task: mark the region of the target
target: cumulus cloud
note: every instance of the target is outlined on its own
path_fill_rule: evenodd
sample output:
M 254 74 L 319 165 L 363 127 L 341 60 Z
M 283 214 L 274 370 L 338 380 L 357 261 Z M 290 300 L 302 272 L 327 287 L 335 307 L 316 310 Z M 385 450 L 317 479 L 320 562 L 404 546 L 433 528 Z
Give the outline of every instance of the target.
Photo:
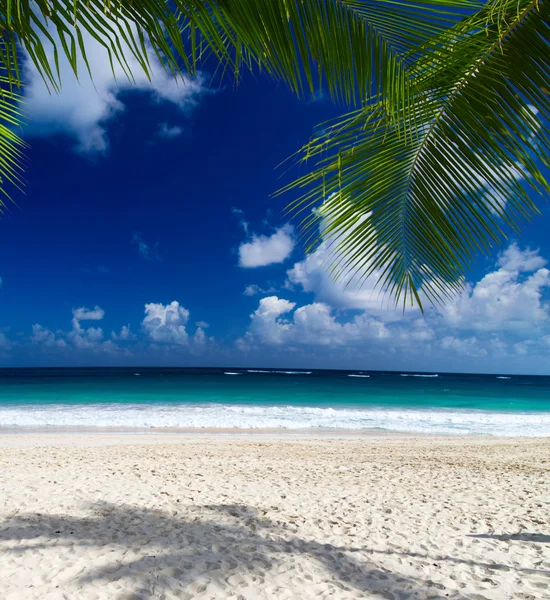
M 341 296 L 347 292 L 333 288 L 326 294 L 335 300 L 333 304 L 318 301 L 302 306 L 277 296 L 271 296 L 260 300 L 258 308 L 250 315 L 250 324 L 246 333 L 236 344 L 240 350 L 263 347 L 301 348 L 308 353 L 313 348 L 341 348 L 356 359 L 360 356 L 400 355 L 405 364 L 417 365 L 419 360 L 426 358 L 432 361 L 453 360 L 453 356 L 479 359 L 476 365 L 487 364 L 479 361 L 508 359 L 508 369 L 513 369 L 513 356 L 547 355 L 550 349 L 550 310 L 545 294 L 550 288 L 550 273 L 538 251 L 520 248 L 513 243 L 498 258 L 495 269 L 467 288 L 462 296 L 439 312 L 430 308 L 424 316 L 411 311 L 389 319 L 372 308 L 369 300 L 362 303 L 355 297 Z M 321 278 L 321 271 L 308 265 L 307 274 L 315 273 Z M 319 282 L 319 287 L 308 288 L 319 296 L 323 293 Z M 360 313 L 342 310 L 344 308 L 360 309 Z M 297 276 L 292 280 L 297 283 L 305 281 Z
M 146 315 L 142 322 L 142 328 L 150 340 L 156 343 L 166 343 L 180 345 L 187 345 L 189 341 L 189 335 L 186 329 L 190 314 L 188 310 L 181 306 L 176 300 L 167 305 L 159 303 L 150 303 L 145 305 L 145 311 Z
M 99 307 L 100 306 L 96 306 L 92 309 L 88 309 L 84 307 L 73 309 L 73 320 L 77 322 L 84 320 L 102 320 L 105 314 L 104 310 Z
M 130 328 L 130 324 L 122 326 L 119 334 L 113 331 L 111 334 L 112 339 L 118 341 L 127 341 L 135 339 L 136 336 L 133 334 Z
M 294 233 L 293 227 L 287 224 L 278 229 L 271 236 L 261 235 L 253 235 L 249 241 L 242 243 L 239 247 L 239 265 L 244 268 L 255 268 L 284 262 L 291 254 L 295 246 Z
M 527 248 L 523 250 L 519 247 L 517 243 L 512 243 L 502 252 L 496 264 L 506 271 L 531 272 L 543 268 L 548 262 L 540 255 L 540 251 Z
M 141 324 L 146 340 L 150 342 L 149 349 L 158 354 L 164 354 L 171 357 L 182 352 L 194 355 L 202 355 L 218 348 L 214 337 L 206 335 L 205 329 L 209 327 L 208 323 L 201 321 L 195 323 L 196 328 L 194 332 L 189 332 L 189 325 L 190 311 L 185 308 L 176 300 L 166 305 L 159 303 L 150 303 L 145 305 L 145 317 Z
M 67 342 L 63 338 L 56 336 L 55 333 L 39 324 L 34 324 L 32 327 L 32 333 L 30 337 L 31 343 L 39 346 L 50 347 L 58 347 L 62 348 L 67 346 Z
M 387 368 L 501 371 L 546 370 L 550 354 L 550 273 L 540 252 L 512 244 L 498 257 L 494 269 L 467 287 L 461 296 L 438 312 L 431 307 L 424 315 L 410 311 L 390 319 L 370 308 L 344 310 L 345 303 L 334 305 L 316 300 L 307 304 L 272 294 L 259 298 L 244 334 L 236 342 L 237 349 L 250 352 L 244 360 L 264 360 L 267 365 L 273 356 L 280 363 L 289 360 L 302 360 L 302 365 L 357 368 Z M 157 360 L 172 360 L 179 354 L 215 356 L 228 364 L 234 357 L 228 348 L 220 347 L 206 332 L 208 324 L 202 320 L 190 325 L 190 312 L 176 301 L 167 304 L 151 303 L 145 305 L 145 315 L 137 336 L 127 324 L 106 338 L 99 325 L 105 314 L 100 306 L 75 308 L 72 313 L 72 328 L 68 331 L 52 331 L 38 323 L 34 325 L 29 341 L 31 345 L 66 353 L 75 350 L 121 356 L 128 349 L 157 353 Z M 10 341 L 3 335 L 0 345 L 5 350 Z
M 357 278 L 350 282 L 338 279 L 330 272 L 329 267 L 335 258 L 327 243 L 323 242 L 315 251 L 307 255 L 304 260 L 296 263 L 292 268 L 287 271 L 287 281 L 291 287 L 299 287 L 305 291 L 314 293 L 316 300 L 327 303 L 332 306 L 339 309 L 350 309 L 383 311 L 383 294 L 377 286 L 378 277 L 377 273 L 361 281 Z
M 127 354 L 126 350 L 122 350 L 111 340 L 105 340 L 103 331 L 101 327 L 83 327 L 81 321 L 98 321 L 103 319 L 105 314 L 104 310 L 98 306 L 91 309 L 84 307 L 77 308 L 72 311 L 73 317 L 71 321 L 72 327 L 69 331 L 58 330 L 54 332 L 39 324 L 33 324 L 29 341 L 31 345 L 47 349 L 57 348 L 59 350 L 73 349 L 114 355 Z
M 207 338 L 204 329 L 200 327 L 198 327 L 193 337 L 193 341 L 196 346 L 203 346 L 207 343 Z
M 214 337 L 206 335 L 205 330 L 210 326 L 205 321 L 197 321 L 195 331 L 188 332 L 189 311 L 174 300 L 170 304 L 153 303 L 145 304 L 145 316 L 141 323 L 141 329 L 137 334 L 132 331 L 130 324 L 122 326 L 119 331 L 112 331 L 107 339 L 102 328 L 97 326 L 85 327 L 83 322 L 103 320 L 105 312 L 99 305 L 93 308 L 81 307 L 72 310 L 71 329 L 53 331 L 40 324 L 33 324 L 31 334 L 22 344 L 52 353 L 55 349 L 58 355 L 66 356 L 75 350 L 96 354 L 111 355 L 115 357 L 130 357 L 136 353 L 145 355 L 149 352 L 164 352 L 171 357 L 177 350 L 197 355 L 215 350 L 217 345 Z
M 283 344 L 300 346 L 309 345 L 334 347 L 352 344 L 366 344 L 371 340 L 379 340 L 388 338 L 390 334 L 385 324 L 365 314 L 358 315 L 346 322 L 338 322 L 332 308 L 322 303 L 314 303 L 300 307 L 294 310 L 297 304 L 273 295 L 260 300 L 259 307 L 251 316 L 251 323 L 246 336 L 239 341 L 238 346 L 243 348 L 245 344 L 256 344 L 279 345 Z
M 516 244 L 512 244 L 500 257 L 496 265 L 501 268 L 487 274 L 478 282 L 473 285 L 468 285 L 461 296 L 454 302 L 444 307 L 442 315 L 446 325 L 466 330 L 493 331 L 535 331 L 549 320 L 548 303 L 544 299 L 544 291 L 550 287 L 550 271 L 544 267 L 546 261 L 535 251 L 529 249 L 521 250 Z
M 30 135 L 41 136 L 62 133 L 75 138 L 77 150 L 84 152 L 104 152 L 109 146 L 105 123 L 124 110 L 124 105 L 120 97 L 121 92 L 135 90 L 149 93 L 155 100 L 173 104 L 185 112 L 197 104 L 199 98 L 206 91 L 201 77 L 177 79 L 165 72 L 154 53 L 150 51 L 150 60 L 152 80 L 148 79 L 131 52 L 126 52 L 130 69 L 134 75 L 135 81 L 129 80 L 120 66 L 115 63 L 113 76 L 107 51 L 86 32 L 82 32 L 94 81 L 89 78 L 84 60 L 79 60 L 79 80 L 76 79 L 65 56 L 60 56 L 59 62 L 62 82 L 62 88 L 59 94 L 49 92 L 42 78 L 30 60 L 26 60 L 24 78 L 25 110 L 30 122 L 27 130 Z M 49 63 L 53 64 L 53 51 L 48 47 Z
M 325 303 L 339 310 L 363 310 L 375 313 L 385 320 L 390 320 L 401 317 L 402 310 L 389 301 L 380 285 L 383 274 L 379 269 L 371 272 L 370 263 L 353 265 L 340 249 L 339 244 L 358 227 L 363 227 L 365 234 L 373 235 L 372 226 L 368 220 L 370 214 L 365 214 L 344 234 L 335 233 L 330 242 L 325 240 L 313 251 L 287 271 L 286 288 L 292 290 L 297 289 L 313 293 L 316 301 Z M 323 215 L 323 205 L 319 210 L 320 217 L 319 227 L 321 239 L 330 224 L 330 219 Z M 340 211 L 345 211 L 350 203 L 338 201 L 337 197 L 333 196 L 325 202 L 341 204 Z M 337 267 L 346 264 L 346 273 L 340 273 Z M 409 309 L 409 312 L 418 313 L 418 308 Z

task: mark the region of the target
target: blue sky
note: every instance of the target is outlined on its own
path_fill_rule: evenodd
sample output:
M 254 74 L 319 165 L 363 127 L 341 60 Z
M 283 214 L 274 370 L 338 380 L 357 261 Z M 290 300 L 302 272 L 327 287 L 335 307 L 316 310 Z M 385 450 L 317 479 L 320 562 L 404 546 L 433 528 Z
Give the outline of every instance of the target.
M 440 311 L 400 313 L 381 303 L 369 280 L 363 288 L 337 286 L 323 269 L 324 247 L 306 258 L 292 225 L 282 214 L 289 197 L 270 197 L 289 178 L 285 168 L 275 167 L 306 142 L 314 126 L 341 111 L 323 98 L 297 100 L 285 87 L 259 75 L 244 77 L 239 87 L 211 85 L 208 74 L 178 86 L 157 68 L 152 85 L 139 76 L 132 87 L 121 78 L 116 82 L 99 50 L 92 63 L 95 87 L 85 78 L 77 84 L 67 72 L 60 97 L 51 97 L 31 67 L 26 71 L 29 154 L 28 187 L 0 219 L 0 366 L 98 365 L 216 365 L 550 373 L 550 313 L 548 304 L 550 243 L 547 237 L 548 213 L 526 228 L 523 236 L 477 262 L 463 296 Z

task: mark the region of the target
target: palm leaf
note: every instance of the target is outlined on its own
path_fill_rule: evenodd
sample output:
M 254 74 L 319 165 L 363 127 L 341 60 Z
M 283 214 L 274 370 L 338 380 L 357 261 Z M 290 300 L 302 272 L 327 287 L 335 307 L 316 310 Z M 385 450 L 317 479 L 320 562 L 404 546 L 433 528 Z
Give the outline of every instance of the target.
M 217 47 L 218 43 L 207 34 L 208 26 L 215 22 L 218 37 L 226 50 L 237 49 L 254 64 L 286 82 L 300 96 L 306 90 L 315 93 L 324 82 L 332 98 L 347 104 L 360 104 L 375 93 L 383 93 L 394 100 L 399 100 L 409 84 L 404 59 L 406 51 L 456 23 L 463 17 L 465 10 L 479 9 L 482 5 L 474 0 L 451 0 L 445 3 L 445 10 L 441 10 L 442 2 L 438 0 L 423 2 L 398 2 L 390 0 L 220 0 L 186 2 L 194 8 L 185 15 L 202 33 L 210 47 Z
M 22 96 L 12 84 L 3 69 L 0 73 L 0 193 L 0 214 L 5 207 L 5 201 L 10 198 L 8 190 L 11 186 L 21 190 L 24 183 L 22 179 L 22 169 L 25 161 L 23 152 L 26 145 L 17 132 L 23 125 L 23 118 L 21 110 Z
M 78 78 L 80 57 L 90 74 L 85 32 L 106 49 L 113 72 L 118 64 L 128 78 L 132 78 L 128 57 L 133 57 L 146 74 L 150 75 L 149 55 L 151 49 L 168 71 L 176 75 L 186 72 L 194 73 L 201 62 L 211 53 L 238 77 L 242 68 L 258 67 L 283 80 L 300 96 L 307 88 L 312 93 L 325 84 L 332 97 L 346 103 L 359 104 L 375 93 L 385 94 L 389 115 L 400 111 L 409 94 L 405 60 L 398 58 L 402 53 L 459 20 L 462 12 L 477 6 L 476 0 L 451 0 L 450 7 L 435 16 L 433 7 L 442 4 L 439 0 L 399 3 L 392 0 L 179 0 L 164 1 L 149 0 L 39 0 L 5 0 L 0 9 L 3 45 L 0 49 L 0 65 L 10 87 L 22 85 L 19 46 L 23 48 L 49 87 L 57 92 L 61 85 L 59 66 L 60 55 L 64 55 Z M 9 136 L 2 141 L 9 144 Z
M 338 277 L 381 275 L 380 285 L 398 301 L 419 302 L 421 292 L 434 303 L 461 290 L 463 275 L 479 252 L 486 253 L 538 211 L 532 196 L 546 195 L 550 188 L 543 171 L 550 163 L 547 125 L 550 109 L 548 90 L 549 66 L 544 57 L 548 56 L 549 34 L 548 3 L 518 1 L 490 4 L 438 37 L 428 41 L 412 69 L 418 90 L 410 105 L 409 124 L 414 124 L 406 138 L 388 115 L 383 101 L 376 102 L 329 125 L 302 150 L 301 160 L 316 159 L 315 169 L 283 189 L 307 188 L 291 206 L 298 213 L 324 202 L 323 214 L 329 222 L 322 235 L 337 247 L 333 269 Z M 319 214 L 307 215 L 302 224 L 306 231 L 317 227 Z

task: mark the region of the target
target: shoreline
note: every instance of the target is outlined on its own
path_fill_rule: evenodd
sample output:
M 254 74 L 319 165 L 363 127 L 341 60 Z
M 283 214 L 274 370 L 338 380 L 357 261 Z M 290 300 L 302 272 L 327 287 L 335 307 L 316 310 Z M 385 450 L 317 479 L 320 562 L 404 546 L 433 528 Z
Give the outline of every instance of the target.
M 198 429 L 156 432 L 150 431 L 89 428 L 69 429 L 52 429 L 47 431 L 39 429 L 7 432 L 0 430 L 0 451 L 45 447 L 86 447 L 95 448 L 120 446 L 151 447 L 172 447 L 210 444 L 228 447 L 243 445 L 302 446 L 322 446 L 333 443 L 336 447 L 357 446 L 367 449 L 377 448 L 387 446 L 413 449 L 421 445 L 428 447 L 441 445 L 456 449 L 467 447 L 477 449 L 495 446 L 525 448 L 540 445 L 547 446 L 550 454 L 550 437 L 502 437 L 486 435 L 455 435 L 421 434 L 394 432 L 341 431 L 337 430 L 319 432 L 312 430 L 242 430 Z
M 98 426 L 69 426 L 65 427 L 55 426 L 34 427 L 8 426 L 0 426 L 0 436 L 9 435 L 43 434 L 80 435 L 84 434 L 127 435 L 164 435 L 197 436 L 204 435 L 223 436 L 259 436 L 290 437 L 294 436 L 303 437 L 372 437 L 391 438 L 454 437 L 491 437 L 482 434 L 478 435 L 437 435 L 439 434 L 395 431 L 376 429 L 313 428 L 249 428 L 185 427 L 126 427 L 116 426 L 110 427 Z
M 63 439 L 91 437 L 126 440 L 130 438 L 141 440 L 153 439 L 176 442 L 187 438 L 192 439 L 209 437 L 234 439 L 291 440 L 295 439 L 314 440 L 338 439 L 391 440 L 436 440 L 440 441 L 473 440 L 483 440 L 504 443 L 521 443 L 522 439 L 537 442 L 550 442 L 550 436 L 512 436 L 477 433 L 459 433 L 455 434 L 431 432 L 397 431 L 376 429 L 312 428 L 228 428 L 194 427 L 122 427 L 118 426 L 108 427 L 59 426 L 29 427 L 0 426 L 0 439 L 21 437 L 38 438 L 42 436 L 46 438 L 58 437 Z

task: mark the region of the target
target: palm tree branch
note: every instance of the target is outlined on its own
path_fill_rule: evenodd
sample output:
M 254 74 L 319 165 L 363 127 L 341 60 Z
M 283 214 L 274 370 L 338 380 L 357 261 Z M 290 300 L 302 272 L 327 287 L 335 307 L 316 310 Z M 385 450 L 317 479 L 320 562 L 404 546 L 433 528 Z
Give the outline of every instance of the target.
M 306 187 L 306 191 L 290 205 L 295 214 L 324 200 L 325 214 L 332 216 L 338 203 L 348 203 L 351 209 L 339 212 L 322 231 L 322 238 L 337 240 L 338 277 L 352 273 L 368 276 L 376 272 L 381 285 L 398 300 L 403 297 L 418 301 L 419 293 L 434 302 L 461 289 L 463 274 L 475 253 L 487 251 L 505 235 L 503 225 L 518 229 L 518 219 L 526 219 L 538 210 L 525 191 L 525 185 L 543 194 L 550 189 L 537 164 L 548 164 L 548 136 L 543 122 L 548 112 L 548 97 L 541 89 L 549 71 L 542 58 L 548 49 L 546 17 L 530 4 L 513 19 L 505 14 L 502 22 L 508 26 L 463 36 L 463 44 L 456 49 L 452 31 L 449 46 L 434 44 L 435 69 L 419 69 L 421 95 L 414 102 L 416 125 L 410 139 L 404 140 L 385 116 L 383 103 L 346 116 L 325 130 L 302 149 L 302 159 L 319 158 L 314 170 L 285 186 L 281 191 Z M 301 221 L 305 232 L 318 224 L 319 212 Z M 369 125 L 363 132 L 361 118 Z M 530 48 L 525 56 L 519 48 Z M 355 227 L 359 217 L 363 225 Z

